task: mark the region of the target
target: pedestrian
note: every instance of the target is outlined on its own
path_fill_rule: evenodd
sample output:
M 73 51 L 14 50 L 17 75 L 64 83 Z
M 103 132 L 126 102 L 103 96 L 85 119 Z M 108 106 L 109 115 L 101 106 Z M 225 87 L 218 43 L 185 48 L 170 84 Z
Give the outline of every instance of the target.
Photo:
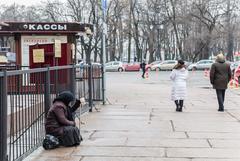
M 212 64 L 210 72 L 210 82 L 213 86 L 214 89 L 216 89 L 217 98 L 218 100 L 218 104 L 219 106 L 218 111 L 223 112 L 224 110 L 225 90 L 226 91 L 228 84 L 231 79 L 231 72 L 230 65 L 225 62 L 225 58 L 223 54 L 218 54 L 216 58 L 216 62 Z
M 171 98 L 175 103 L 176 107 L 176 111 L 181 112 L 182 112 L 183 104 L 186 97 L 187 91 L 186 86 L 186 82 L 188 75 L 188 70 L 186 68 L 185 64 L 183 60 L 178 60 L 178 62 L 176 66 L 173 69 L 170 75 L 170 79 L 171 79 L 173 83 L 172 88 Z
M 74 146 L 79 145 L 82 139 L 79 129 L 75 126 L 76 124 L 74 120 L 74 114 L 76 110 L 77 110 L 81 103 L 80 100 L 76 99 L 75 98 L 73 94 L 69 91 L 66 91 L 62 92 L 54 99 L 53 104 L 49 110 L 47 114 L 45 126 L 46 134 L 49 135 L 55 136 L 59 141 L 61 146 Z
M 140 69 L 141 68 L 143 73 L 142 74 L 142 78 L 146 78 L 145 77 L 146 68 L 145 70 L 146 66 L 146 63 L 144 59 L 140 65 Z

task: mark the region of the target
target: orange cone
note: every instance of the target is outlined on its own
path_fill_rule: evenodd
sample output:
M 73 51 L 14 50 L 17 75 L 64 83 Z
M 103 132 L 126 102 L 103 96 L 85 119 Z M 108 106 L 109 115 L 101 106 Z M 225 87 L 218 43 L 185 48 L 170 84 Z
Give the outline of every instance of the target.
M 195 75 L 195 71 L 196 71 L 194 67 L 192 70 L 192 75 Z
M 208 69 L 205 69 L 204 72 L 204 76 L 205 78 L 209 78 L 210 77 L 210 73 Z
M 146 79 L 150 78 L 149 77 L 148 71 L 146 71 L 145 76 Z
M 228 85 L 228 87 L 234 89 L 238 89 L 239 87 L 238 79 L 239 78 L 235 77 L 232 79 L 231 80 Z

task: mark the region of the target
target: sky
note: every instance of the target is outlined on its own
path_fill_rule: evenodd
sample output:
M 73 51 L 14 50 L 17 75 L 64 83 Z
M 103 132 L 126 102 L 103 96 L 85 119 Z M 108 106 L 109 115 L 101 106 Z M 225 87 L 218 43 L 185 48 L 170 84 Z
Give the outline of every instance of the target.
M 15 3 L 28 6 L 31 5 L 33 5 L 39 3 L 45 3 L 43 2 L 47 0 L 0 0 L 0 5 L 5 4 L 5 5 L 9 5 Z M 59 1 L 66 2 L 66 0 L 65 0 L 61 0 Z

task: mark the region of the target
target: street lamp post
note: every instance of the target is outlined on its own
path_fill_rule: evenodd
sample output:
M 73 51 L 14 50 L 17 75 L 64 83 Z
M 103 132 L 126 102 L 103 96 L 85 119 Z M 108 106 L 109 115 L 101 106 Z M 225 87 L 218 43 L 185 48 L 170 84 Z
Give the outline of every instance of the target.
M 88 95 L 89 95 L 88 97 L 89 109 L 90 107 L 89 112 L 92 112 L 93 103 L 92 92 L 92 72 L 91 55 L 91 46 L 92 36 L 93 34 L 90 28 L 89 27 L 85 27 L 85 34 L 88 39 L 89 40 L 85 43 L 84 35 L 83 34 L 81 38 L 84 46 L 84 47 L 86 54 L 86 63 L 88 64 L 87 68 L 88 67 L 87 73 L 88 85 Z
M 106 56 L 106 45 L 107 29 L 106 17 L 107 15 L 107 0 L 102 0 L 103 17 L 102 16 L 103 22 L 101 23 L 103 23 L 102 40 L 102 95 L 103 103 L 105 106 L 106 100 L 106 72 L 105 68 Z

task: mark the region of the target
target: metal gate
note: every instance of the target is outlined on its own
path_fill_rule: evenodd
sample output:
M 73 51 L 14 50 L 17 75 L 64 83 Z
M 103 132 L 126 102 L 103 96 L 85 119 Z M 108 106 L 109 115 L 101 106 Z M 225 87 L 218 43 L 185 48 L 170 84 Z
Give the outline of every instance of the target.
M 62 66 L 43 68 L 39 68 L 28 70 L 16 70 L 0 72 L 0 142 L 1 140 L 0 149 L 0 161 L 16 161 L 21 160 L 24 158 L 41 145 L 45 134 L 44 126 L 45 120 L 45 115 L 51 105 L 51 103 L 58 93 L 65 90 L 70 90 L 78 97 L 85 97 L 89 102 L 84 111 L 91 111 L 93 106 L 94 101 L 103 101 L 103 93 L 102 84 L 103 80 L 102 73 L 102 66 L 97 66 L 87 65 L 81 66 L 72 65 L 68 66 Z

